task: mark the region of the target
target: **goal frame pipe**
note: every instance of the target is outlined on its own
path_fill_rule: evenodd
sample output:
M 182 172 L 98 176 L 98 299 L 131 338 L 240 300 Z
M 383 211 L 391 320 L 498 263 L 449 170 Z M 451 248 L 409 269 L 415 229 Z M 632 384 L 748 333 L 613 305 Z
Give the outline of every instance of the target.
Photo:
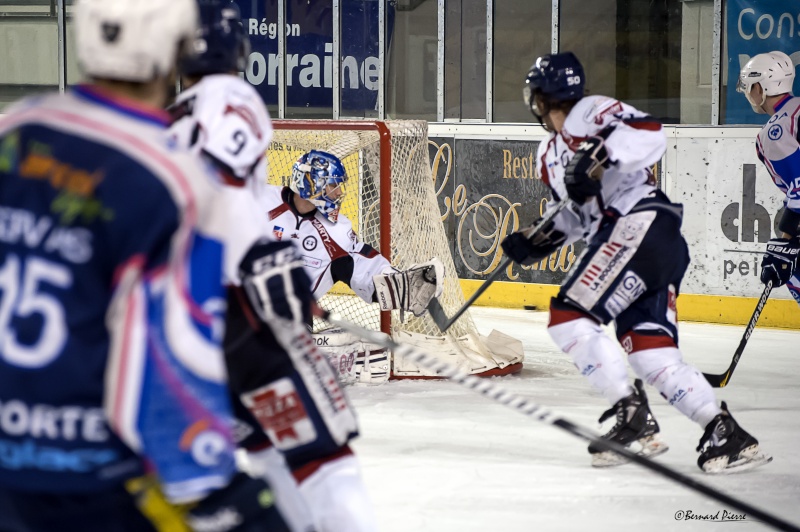
M 377 131 L 379 141 L 379 157 L 380 163 L 379 180 L 381 199 L 381 205 L 379 218 L 380 238 L 380 252 L 387 260 L 392 261 L 391 242 L 391 165 L 392 161 L 391 148 L 391 132 L 387 125 L 382 121 L 348 120 L 338 120 L 320 119 L 316 120 L 294 119 L 280 119 L 272 121 L 273 129 L 278 130 L 344 130 Z M 391 311 L 380 311 L 380 327 L 382 332 L 391 335 Z M 384 204 L 387 208 L 383 208 Z

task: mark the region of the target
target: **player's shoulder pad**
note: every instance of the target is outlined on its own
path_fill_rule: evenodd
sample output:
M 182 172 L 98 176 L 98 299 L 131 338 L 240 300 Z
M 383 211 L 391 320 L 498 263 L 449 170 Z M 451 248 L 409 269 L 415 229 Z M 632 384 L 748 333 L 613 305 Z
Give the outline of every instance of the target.
M 573 138 L 581 138 L 594 135 L 606 127 L 616 122 L 632 117 L 644 116 L 646 115 L 631 106 L 613 98 L 599 95 L 593 95 L 582 98 L 570 112 L 565 121 L 563 129 Z
M 770 160 L 776 161 L 791 156 L 795 156 L 798 148 L 798 133 L 800 133 L 800 112 L 800 97 L 794 97 L 787 101 L 781 108 L 763 127 L 759 134 L 763 156 Z

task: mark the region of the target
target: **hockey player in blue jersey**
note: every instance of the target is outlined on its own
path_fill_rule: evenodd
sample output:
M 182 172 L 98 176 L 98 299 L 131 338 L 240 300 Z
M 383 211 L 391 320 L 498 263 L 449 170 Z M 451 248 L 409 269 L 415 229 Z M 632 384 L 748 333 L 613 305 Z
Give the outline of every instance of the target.
M 780 237 L 769 239 L 761 264 L 761 281 L 765 284 L 771 281 L 774 287 L 786 285 L 794 299 L 800 304 L 800 275 L 798 271 L 798 256 L 800 252 L 800 125 L 799 121 L 800 99 L 792 96 L 792 88 L 795 76 L 795 68 L 789 56 L 779 50 L 757 55 L 750 59 L 741 70 L 737 90 L 744 94 L 756 113 L 770 115 L 770 118 L 759 133 L 756 142 L 757 155 L 766 167 L 775 185 L 785 194 L 783 215 L 778 223 L 778 230 L 782 233 Z
M 603 395 L 612 407 L 601 416 L 601 422 L 614 416 L 616 423 L 604 437 L 648 457 L 668 450 L 659 437 L 659 427 L 649 408 L 641 379 L 653 386 L 677 409 L 705 430 L 699 444 L 698 467 L 710 474 L 758 465 L 759 443 L 736 423 L 723 401 L 721 409 L 709 384 L 697 370 L 683 361 L 679 348 L 675 301 L 689 260 L 688 249 L 681 232 L 682 206 L 672 203 L 657 187 L 649 168 L 662 157 L 667 143 L 660 122 L 617 99 L 601 96 L 584 96 L 584 69 L 574 54 L 567 52 L 539 57 L 529 71 L 524 88 L 525 104 L 551 135 L 538 145 L 536 173 L 551 190 L 554 201 L 547 203 L 551 210 L 557 201 L 570 200 L 567 207 L 530 239 L 524 231 L 511 234 L 501 246 L 516 263 L 531 264 L 544 258 L 562 246 L 583 238 L 588 244 L 550 306 L 549 334 L 596 390 Z M 628 362 L 638 377 L 632 387 L 619 348 L 600 327 L 613 321 Z M 590 445 L 593 466 L 601 467 L 620 464 L 620 456 Z
M 0 123 L 0 426 L 0 529 L 15 532 L 69 530 L 94 532 L 154 530 L 126 489 L 126 484 L 148 472 L 157 478 L 166 497 L 185 510 L 185 523 L 197 530 L 287 530 L 266 483 L 236 472 L 230 408 L 216 309 L 225 297 L 219 280 L 229 253 L 223 244 L 226 233 L 248 231 L 232 225 L 223 204 L 216 201 L 220 187 L 195 157 L 177 150 L 167 135 L 168 116 L 161 111 L 172 83 L 175 59 L 196 31 L 197 8 L 194 0 L 80 0 L 75 7 L 77 57 L 90 82 L 59 94 L 32 97 L 11 107 Z

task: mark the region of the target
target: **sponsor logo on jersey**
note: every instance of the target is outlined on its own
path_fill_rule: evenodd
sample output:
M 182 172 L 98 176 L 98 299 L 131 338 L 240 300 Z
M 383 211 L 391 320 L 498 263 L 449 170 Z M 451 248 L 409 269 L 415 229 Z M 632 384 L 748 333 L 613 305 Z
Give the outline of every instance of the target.
M 27 179 L 47 181 L 53 188 L 62 191 L 52 203 L 51 208 L 55 214 L 60 214 L 62 224 L 69 224 L 79 218 L 86 223 L 90 223 L 96 220 L 109 221 L 114 219 L 114 211 L 101 203 L 94 195 L 96 188 L 104 179 L 104 175 L 101 171 L 89 172 L 62 162 L 48 155 L 49 147 L 38 143 L 34 143 L 25 159 L 20 163 L 18 171 L 20 176 Z
M 305 250 L 309 251 L 313 251 L 317 246 L 317 239 L 312 236 L 308 236 L 303 239 L 302 245 Z
M 273 233 L 275 236 L 277 240 L 282 240 L 282 237 L 284 232 L 284 228 L 277 226 L 277 225 L 273 227 Z
M 77 264 L 84 263 L 91 259 L 93 252 L 91 231 L 82 227 L 64 227 L 57 224 L 48 216 L 40 216 L 28 210 L 5 207 L 0 207 L 0 242 L 23 245 L 31 249 L 40 249 L 48 253 L 57 253 L 64 259 Z
M 322 222 L 316 218 L 310 220 L 310 222 L 316 229 L 331 259 L 334 259 L 348 255 L 332 238 Z M 305 241 L 304 246 L 305 248 Z
M 322 267 L 322 261 L 316 258 L 310 257 L 304 255 L 303 260 L 304 266 L 311 268 L 318 269 Z
M 641 278 L 637 274 L 632 271 L 627 271 L 621 282 L 609 297 L 604 306 L 609 313 L 611 317 L 615 317 L 625 310 L 646 291 L 647 286 Z
M 768 130 L 768 135 L 770 139 L 774 141 L 779 140 L 782 136 L 783 130 L 780 124 L 775 124 L 770 126 Z
M 293 383 L 289 377 L 284 377 L 265 387 L 260 389 L 245 397 L 245 403 L 275 444 L 277 448 L 282 449 L 290 448 L 312 442 L 317 438 L 317 432 L 299 395 Z
M 201 419 L 189 426 L 182 434 L 179 441 L 179 448 L 184 451 L 189 451 L 195 462 L 205 467 L 212 467 L 221 463 L 221 458 L 229 448 L 228 438 L 213 428 L 209 419 Z
M 29 439 L 20 442 L 0 439 L 0 465 L 9 470 L 30 469 L 37 469 L 49 471 L 89 472 L 117 461 L 120 457 L 117 452 L 109 449 L 97 449 L 81 448 L 66 450 L 59 449 L 51 445 L 41 446 Z

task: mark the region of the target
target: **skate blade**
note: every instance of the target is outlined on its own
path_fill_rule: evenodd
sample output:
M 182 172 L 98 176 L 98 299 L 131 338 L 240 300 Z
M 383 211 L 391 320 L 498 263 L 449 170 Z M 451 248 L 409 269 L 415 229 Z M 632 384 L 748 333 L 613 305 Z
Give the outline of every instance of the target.
M 657 434 L 637 440 L 628 445 L 627 449 L 641 456 L 651 458 L 663 454 L 669 450 L 669 446 L 659 438 Z M 612 467 L 628 463 L 628 459 L 617 454 L 612 451 L 604 451 L 604 452 L 592 454 L 592 467 L 602 468 L 605 467 Z
M 764 453 L 757 452 L 754 455 L 741 457 L 735 461 L 727 463 L 726 467 L 718 468 L 720 467 L 704 469 L 707 474 L 718 475 L 734 474 L 750 470 L 769 463 L 773 460 L 773 457 Z

